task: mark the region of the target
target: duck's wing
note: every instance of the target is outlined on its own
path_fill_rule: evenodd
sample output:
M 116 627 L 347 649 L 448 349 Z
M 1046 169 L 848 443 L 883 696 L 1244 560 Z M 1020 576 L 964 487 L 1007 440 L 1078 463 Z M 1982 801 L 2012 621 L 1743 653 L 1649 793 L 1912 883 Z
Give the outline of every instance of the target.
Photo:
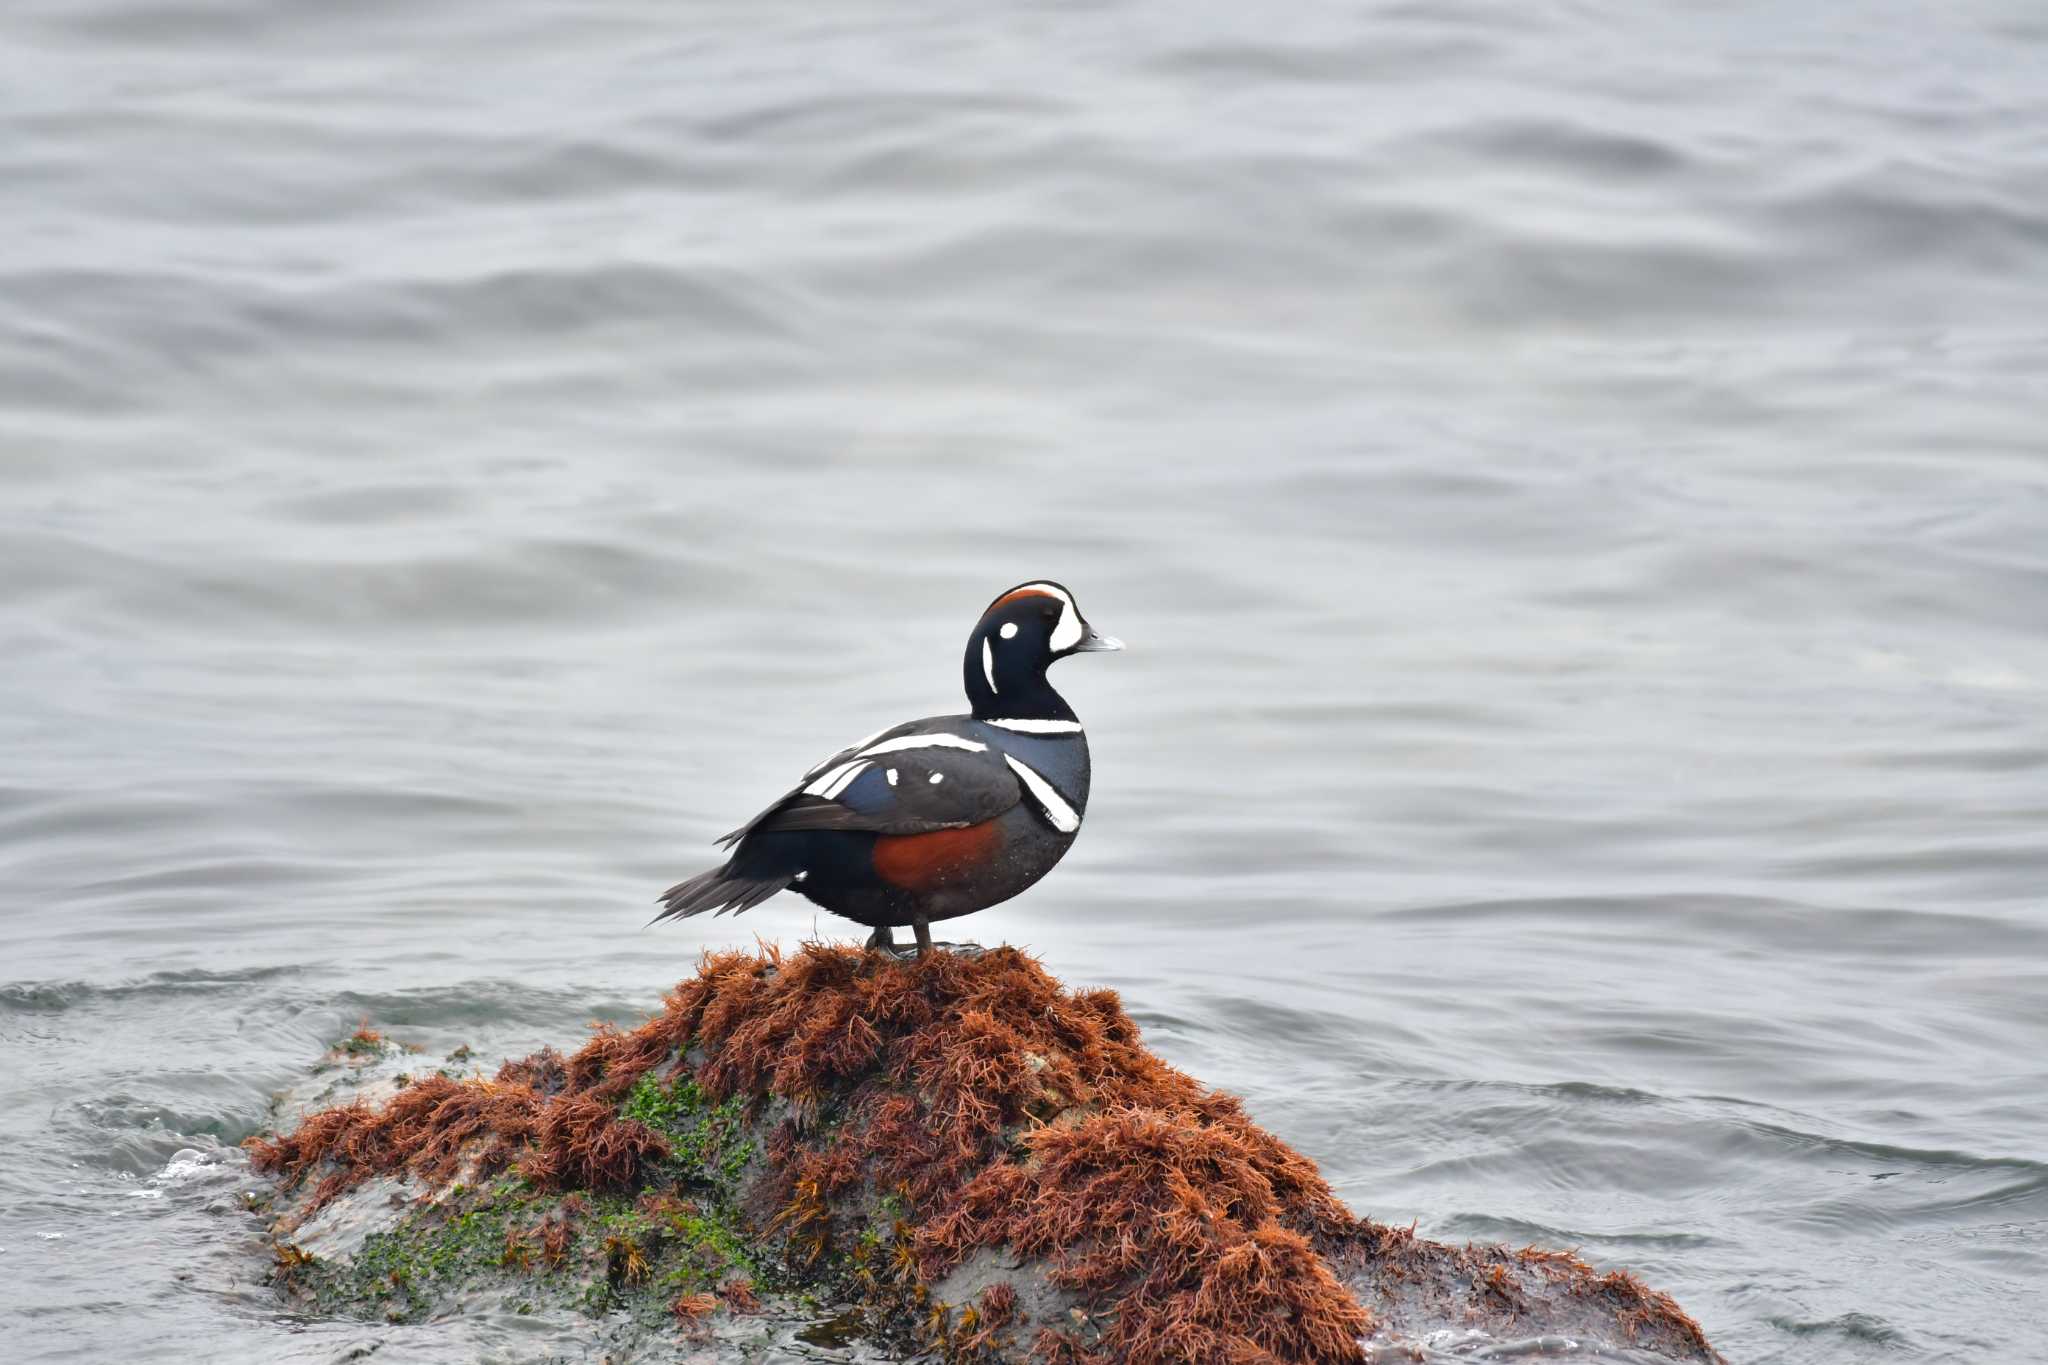
M 916 722 L 872 737 L 833 756 L 807 773 L 803 783 L 719 843 L 731 847 L 755 832 L 817 830 L 869 832 L 892 835 L 915 834 L 984 823 L 1019 803 L 1023 794 L 1013 770 L 984 743 L 953 732 L 945 722 Z

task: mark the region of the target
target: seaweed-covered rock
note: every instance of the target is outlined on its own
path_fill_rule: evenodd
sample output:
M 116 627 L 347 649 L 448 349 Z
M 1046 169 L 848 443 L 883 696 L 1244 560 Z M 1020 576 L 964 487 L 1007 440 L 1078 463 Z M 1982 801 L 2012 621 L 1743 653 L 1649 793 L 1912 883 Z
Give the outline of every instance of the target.
M 714 954 L 637 1030 L 602 1029 L 572 1057 L 545 1051 L 484 1077 L 417 1078 L 375 1106 L 360 1100 L 306 1115 L 289 1134 L 251 1143 L 255 1165 L 281 1177 L 277 1281 L 315 1310 L 412 1319 L 475 1308 L 571 1303 L 635 1323 L 643 1335 L 701 1341 L 763 1310 L 787 1317 L 790 1303 L 843 1305 L 835 1331 L 954 1361 L 1334 1362 L 1562 1352 L 1627 1359 L 1718 1360 L 1695 1325 L 1669 1298 L 1561 1252 L 1436 1244 L 1350 1214 L 1309 1161 L 1251 1122 L 1236 1099 L 1207 1089 L 1146 1051 L 1113 992 L 1070 992 L 1015 949 L 901 961 L 848 948 L 807 945 L 796 953 Z

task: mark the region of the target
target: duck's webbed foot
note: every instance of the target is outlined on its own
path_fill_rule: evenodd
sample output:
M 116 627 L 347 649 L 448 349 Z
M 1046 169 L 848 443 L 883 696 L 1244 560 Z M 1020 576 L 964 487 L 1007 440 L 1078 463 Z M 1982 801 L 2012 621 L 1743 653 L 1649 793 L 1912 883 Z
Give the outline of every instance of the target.
M 907 960 L 915 954 L 911 948 L 898 944 L 894 939 L 892 926 L 877 926 L 863 945 L 866 949 L 880 952 L 898 960 Z
M 916 941 L 914 945 L 901 945 L 894 940 L 893 928 L 889 926 L 877 926 L 863 945 L 865 949 L 880 952 L 900 960 L 909 960 L 942 950 L 965 956 L 977 956 L 986 951 L 981 945 L 970 943 L 953 943 L 933 940 L 927 920 L 917 919 L 912 926 Z

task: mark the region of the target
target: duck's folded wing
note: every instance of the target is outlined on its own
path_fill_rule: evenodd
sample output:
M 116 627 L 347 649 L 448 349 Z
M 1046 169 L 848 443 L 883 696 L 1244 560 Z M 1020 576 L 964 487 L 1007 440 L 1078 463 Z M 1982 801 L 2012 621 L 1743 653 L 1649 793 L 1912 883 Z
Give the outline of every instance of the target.
M 911 743 L 898 739 L 843 753 L 840 762 L 815 770 L 804 785 L 719 842 L 733 844 L 755 832 L 814 830 L 855 831 L 894 835 L 923 833 L 984 823 L 1020 803 L 1022 792 L 1014 773 L 984 746 L 956 741 Z M 931 741 L 933 736 L 910 736 L 917 740 Z

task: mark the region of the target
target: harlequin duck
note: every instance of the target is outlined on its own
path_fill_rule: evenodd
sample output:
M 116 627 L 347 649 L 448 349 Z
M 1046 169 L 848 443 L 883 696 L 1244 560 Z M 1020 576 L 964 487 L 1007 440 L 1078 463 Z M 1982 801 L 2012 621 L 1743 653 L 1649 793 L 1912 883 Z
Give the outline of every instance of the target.
M 812 767 L 790 792 L 718 843 L 733 850 L 727 862 L 667 890 L 659 919 L 746 910 L 789 888 L 825 909 L 874 929 L 867 946 L 895 953 L 893 926 L 912 926 L 920 956 L 933 948 L 929 922 L 966 915 L 1016 896 L 1050 871 L 1076 839 L 1089 792 L 1090 764 L 1086 735 L 1073 711 L 1045 679 L 1048 666 L 1069 654 L 1123 649 L 1121 642 L 1093 631 L 1066 587 L 1038 580 L 1009 589 L 987 606 L 968 641 L 962 668 L 971 714 L 922 719 L 879 732 Z

